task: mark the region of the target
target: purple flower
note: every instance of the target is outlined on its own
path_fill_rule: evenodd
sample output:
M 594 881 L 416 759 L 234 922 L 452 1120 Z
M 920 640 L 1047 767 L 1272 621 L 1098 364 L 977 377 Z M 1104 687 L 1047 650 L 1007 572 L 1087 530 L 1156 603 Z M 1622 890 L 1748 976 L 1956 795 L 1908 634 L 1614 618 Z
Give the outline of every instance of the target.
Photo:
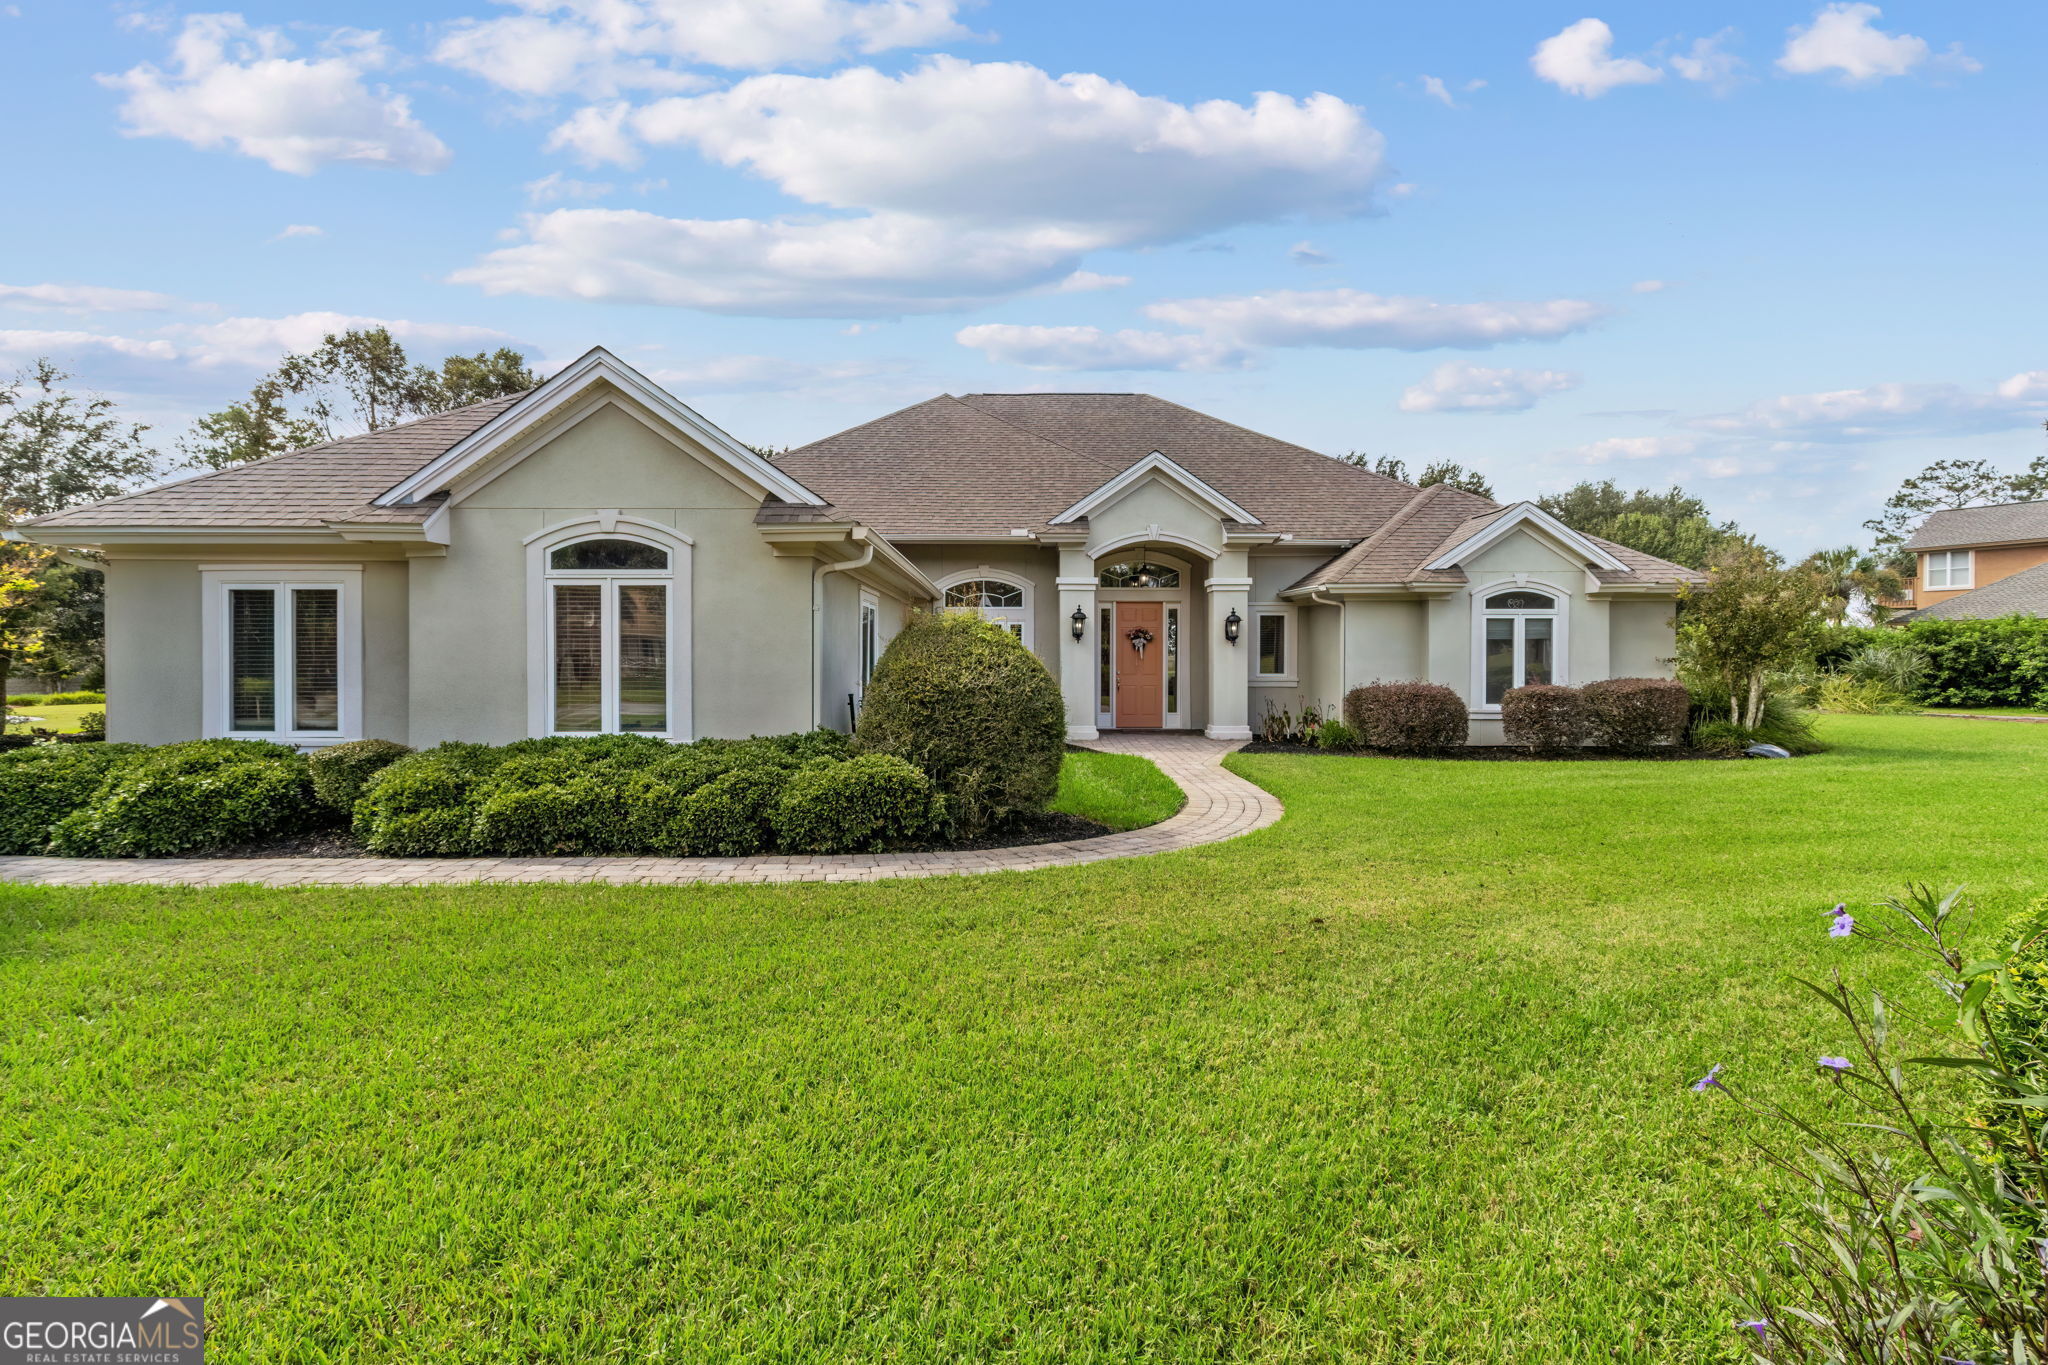
M 1760 1343 L 1768 1341 L 1767 1330 L 1769 1326 L 1768 1320 L 1760 1319 L 1740 1322 L 1735 1326 L 1753 1331 L 1757 1334 Z
M 1719 1078 L 1719 1074 L 1722 1070 L 1722 1064 L 1717 1063 L 1711 1066 L 1706 1074 L 1691 1084 L 1691 1089 L 1696 1092 L 1702 1092 L 1709 1088 L 1725 1088 Z
M 1828 932 L 1831 938 L 1838 938 L 1852 936 L 1855 926 L 1855 920 L 1847 911 L 1845 906 L 1839 905 L 1832 912 L 1834 917 Z
M 1851 1069 L 1852 1064 L 1848 1059 L 1840 1057 L 1822 1056 L 1817 1059 L 1817 1066 L 1840 1072 L 1845 1072 Z

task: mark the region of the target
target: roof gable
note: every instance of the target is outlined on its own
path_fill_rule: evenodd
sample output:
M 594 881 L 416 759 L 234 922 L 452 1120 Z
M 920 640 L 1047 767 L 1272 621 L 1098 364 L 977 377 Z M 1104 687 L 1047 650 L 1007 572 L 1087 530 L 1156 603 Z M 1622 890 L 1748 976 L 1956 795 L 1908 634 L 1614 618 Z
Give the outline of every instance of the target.
M 1118 500 L 1123 494 L 1149 479 L 1168 484 L 1187 494 L 1222 520 L 1259 525 L 1258 518 L 1158 451 L 1153 452 L 1104 483 L 1051 519 L 1054 524 L 1076 522 Z
M 1535 531 L 1580 557 L 1586 564 L 1616 572 L 1628 572 L 1630 567 L 1592 538 L 1576 531 L 1532 502 L 1519 502 L 1501 510 L 1476 517 L 1454 531 L 1446 547 L 1422 566 L 1433 571 L 1462 567 L 1464 562 L 1519 528 Z
M 500 413 L 376 498 L 378 507 L 413 505 L 461 480 L 465 474 L 483 464 L 509 442 L 558 415 L 567 415 L 602 385 L 608 385 L 685 434 L 771 497 L 792 504 L 823 506 L 824 500 L 772 463 L 752 451 L 603 348 L 597 346 L 527 395 L 517 406 Z

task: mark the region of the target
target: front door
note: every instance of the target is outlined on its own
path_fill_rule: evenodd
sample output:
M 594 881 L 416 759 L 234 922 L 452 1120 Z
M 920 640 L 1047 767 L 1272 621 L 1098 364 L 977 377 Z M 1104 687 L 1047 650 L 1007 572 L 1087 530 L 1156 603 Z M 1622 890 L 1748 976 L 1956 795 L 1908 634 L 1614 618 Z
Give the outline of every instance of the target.
M 1119 602 L 1116 607 L 1114 630 L 1116 635 L 1115 722 L 1119 729 L 1157 729 L 1163 725 L 1164 709 L 1163 684 L 1166 647 L 1163 603 Z

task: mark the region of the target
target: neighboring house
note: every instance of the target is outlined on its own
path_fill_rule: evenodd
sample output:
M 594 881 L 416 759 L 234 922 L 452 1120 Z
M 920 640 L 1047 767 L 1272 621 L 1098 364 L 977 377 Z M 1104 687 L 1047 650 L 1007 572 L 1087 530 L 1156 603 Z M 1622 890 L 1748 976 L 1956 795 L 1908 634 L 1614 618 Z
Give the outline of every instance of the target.
M 1917 555 L 1917 574 L 1910 594 L 1912 611 L 1892 618 L 1893 623 L 1921 619 L 1969 619 L 2021 614 L 2048 616 L 2048 500 L 1935 511 L 1928 517 L 1904 546 Z
M 879 652 L 915 608 L 969 608 L 1010 628 L 1060 679 L 1073 739 L 1107 728 L 1200 729 L 1217 738 L 1247 738 L 1269 701 L 1295 710 L 1376 680 L 1431 679 L 1470 701 L 1476 742 L 1498 742 L 1501 695 L 1521 683 L 1669 674 L 1676 589 L 1697 573 L 1571 530 L 1530 503 L 1503 506 L 1443 484 L 1423 490 L 1144 394 L 1016 394 L 934 398 L 768 461 L 600 348 L 533 391 L 35 519 L 11 532 L 46 545 L 96 547 L 107 557 L 109 735 L 149 743 L 210 736 L 270 737 L 306 746 L 376 735 L 414 744 L 624 731 L 682 739 L 846 726 Z

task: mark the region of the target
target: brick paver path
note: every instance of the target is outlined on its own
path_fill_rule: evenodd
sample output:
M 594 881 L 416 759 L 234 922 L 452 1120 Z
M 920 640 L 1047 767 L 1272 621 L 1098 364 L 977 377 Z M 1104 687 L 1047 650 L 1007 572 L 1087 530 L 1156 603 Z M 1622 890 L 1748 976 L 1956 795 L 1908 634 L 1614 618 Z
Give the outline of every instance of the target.
M 1186 733 L 1111 733 L 1088 747 L 1141 755 L 1157 763 L 1189 796 L 1178 814 L 1149 828 L 1086 840 L 977 851 L 848 855 L 769 855 L 741 858 L 661 858 L 653 857 L 410 859 L 373 858 L 145 859 L 0 858 L 0 881 L 66 885 L 121 884 L 200 886 L 251 883 L 273 886 L 350 885 L 446 885 L 478 882 L 648 884 L 838 882 L 1052 868 L 1177 850 L 1226 840 L 1272 824 L 1284 813 L 1277 798 L 1220 767 L 1224 756 L 1238 746 Z

